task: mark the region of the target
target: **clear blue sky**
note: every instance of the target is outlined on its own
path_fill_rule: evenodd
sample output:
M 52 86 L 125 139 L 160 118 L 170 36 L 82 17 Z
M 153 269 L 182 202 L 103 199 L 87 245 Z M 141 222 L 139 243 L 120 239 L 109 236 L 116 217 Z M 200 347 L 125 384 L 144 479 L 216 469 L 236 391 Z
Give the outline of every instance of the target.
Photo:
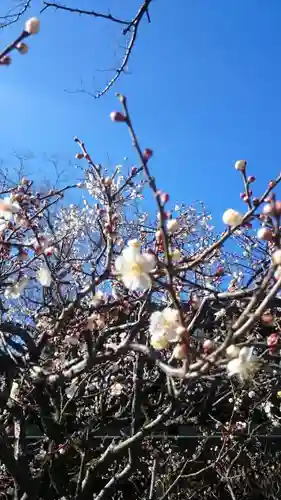
M 130 75 L 121 78 L 114 90 L 99 100 L 80 94 L 65 94 L 64 89 L 74 90 L 81 87 L 81 76 L 85 90 L 95 91 L 100 88 L 111 73 L 98 71 L 115 67 L 122 53 L 118 26 L 95 19 L 88 19 L 61 12 L 47 12 L 41 17 L 42 28 L 40 34 L 30 39 L 30 53 L 26 56 L 15 55 L 13 63 L 9 68 L 2 68 L 0 81 L 1 99 L 1 117 L 0 156 L 8 162 L 12 157 L 13 150 L 34 152 L 38 160 L 32 162 L 32 169 L 39 175 L 49 176 L 41 159 L 43 153 L 58 155 L 62 162 L 72 159 L 77 151 L 73 139 L 74 134 L 83 138 L 97 161 L 122 163 L 124 155 L 134 160 L 126 128 L 120 124 L 113 124 L 107 115 L 119 106 L 114 95 L 116 91 L 126 94 L 142 147 L 151 147 L 155 153 L 151 166 L 161 188 L 168 191 L 173 201 L 191 202 L 201 198 L 218 218 L 225 208 L 231 207 L 241 209 L 244 205 L 239 200 L 240 178 L 231 166 L 236 159 L 247 158 L 250 172 L 258 177 L 259 194 L 269 178 L 275 177 L 280 171 L 281 161 L 281 0 L 154 0 L 150 10 L 152 23 L 143 22 L 129 67 Z M 109 4 L 114 15 L 133 14 L 141 0 L 113 1 L 69 0 L 68 5 L 91 6 L 104 11 Z M 0 33 L 3 46 L 18 31 L 19 27 Z M 9 0 L 3 0 L 2 14 Z M 38 13 L 31 9 L 27 17 Z M 74 175 L 70 168 L 68 176 Z

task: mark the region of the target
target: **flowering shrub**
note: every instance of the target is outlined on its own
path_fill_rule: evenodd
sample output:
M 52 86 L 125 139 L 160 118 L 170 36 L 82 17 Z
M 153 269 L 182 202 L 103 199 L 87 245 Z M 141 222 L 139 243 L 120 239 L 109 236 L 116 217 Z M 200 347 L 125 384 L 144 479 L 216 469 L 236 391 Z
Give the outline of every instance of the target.
M 236 161 L 235 167 L 243 182 L 244 214 L 229 208 L 221 216 L 226 229 L 219 235 L 211 225 L 211 217 L 203 205 L 172 204 L 168 194 L 160 190 L 153 175 L 153 151 L 140 146 L 124 96 L 119 95 L 121 110 L 111 113 L 113 132 L 122 133 L 127 126 L 139 162 L 128 171 L 120 164 L 109 172 L 92 157 L 83 142 L 76 137 L 77 161 L 84 162 L 84 178 L 61 189 L 54 188 L 44 193 L 36 190 L 31 179 L 24 178 L 16 185 L 2 185 L 0 205 L 1 389 L 1 425 L 0 450 L 2 490 L 7 498 L 46 499 L 163 498 L 279 498 L 279 451 L 273 438 L 265 446 L 264 439 L 278 430 L 280 419 L 280 320 L 281 250 L 280 227 L 281 203 L 273 194 L 281 176 L 270 182 L 262 195 L 253 195 L 255 178 L 248 174 L 246 160 Z M 148 188 L 153 192 L 156 206 L 154 218 L 134 202 L 144 199 Z M 83 206 L 68 204 L 67 197 L 70 190 L 81 190 L 84 196 Z M 24 33 L 35 34 L 40 26 L 31 18 Z

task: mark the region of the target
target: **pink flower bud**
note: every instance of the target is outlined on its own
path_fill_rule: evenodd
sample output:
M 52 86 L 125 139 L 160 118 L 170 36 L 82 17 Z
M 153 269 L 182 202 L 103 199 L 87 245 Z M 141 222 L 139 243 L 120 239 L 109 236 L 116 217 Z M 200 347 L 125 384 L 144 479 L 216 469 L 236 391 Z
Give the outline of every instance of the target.
M 205 354 L 207 354 L 213 351 L 214 347 L 214 344 L 212 340 L 208 339 L 206 339 L 203 344 L 203 350 Z
M 122 122 L 126 121 L 126 117 L 120 112 L 119 111 L 115 111 L 110 113 L 110 117 L 113 122 Z
M 12 60 L 10 56 L 5 56 L 1 58 L 0 61 L 0 65 L 5 65 L 7 66 L 11 64 L 12 62 Z
M 76 153 L 75 158 L 78 160 L 80 160 L 84 158 L 84 154 L 82 153 Z
M 51 246 L 47 248 L 46 249 L 44 252 L 45 255 L 47 256 L 51 256 L 53 255 L 55 251 L 55 247 L 53 246 Z
M 136 167 L 132 167 L 131 172 L 131 174 L 132 176 L 136 174 L 137 172 L 137 168 Z
M 222 266 L 218 266 L 215 272 L 216 277 L 217 276 L 220 276 L 224 274 L 224 268 Z
M 160 199 L 162 203 L 163 204 L 167 203 L 169 200 L 169 196 L 168 194 L 163 192 L 162 194 L 161 192 Z
M 146 162 L 152 157 L 153 153 L 153 151 L 151 149 L 147 148 L 146 148 L 143 153 L 143 158 Z
M 258 230 L 257 235 L 258 239 L 266 241 L 272 241 L 273 237 L 272 231 L 268 228 L 263 227 Z
M 261 321 L 263 325 L 270 326 L 274 323 L 274 319 L 273 315 L 269 312 L 264 312 L 261 317 Z
M 279 340 L 279 335 L 276 333 L 272 333 L 267 339 L 267 344 L 270 349 L 270 350 L 272 354 L 275 350 Z
M 253 183 L 256 179 L 255 176 L 250 176 L 247 178 L 247 182 L 249 183 Z

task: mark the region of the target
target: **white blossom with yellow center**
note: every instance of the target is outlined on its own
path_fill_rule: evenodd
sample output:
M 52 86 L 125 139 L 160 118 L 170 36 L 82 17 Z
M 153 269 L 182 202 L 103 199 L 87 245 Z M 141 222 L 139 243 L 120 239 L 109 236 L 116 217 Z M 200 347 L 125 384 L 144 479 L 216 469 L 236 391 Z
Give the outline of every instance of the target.
M 138 290 L 140 291 L 144 291 L 150 288 L 151 284 L 151 278 L 149 273 L 155 269 L 156 263 L 154 255 L 148 254 L 141 254 L 140 249 L 140 243 L 136 240 L 130 240 L 127 247 L 123 251 L 121 255 L 117 257 L 115 264 L 116 272 L 120 275 L 125 287 L 132 291 Z

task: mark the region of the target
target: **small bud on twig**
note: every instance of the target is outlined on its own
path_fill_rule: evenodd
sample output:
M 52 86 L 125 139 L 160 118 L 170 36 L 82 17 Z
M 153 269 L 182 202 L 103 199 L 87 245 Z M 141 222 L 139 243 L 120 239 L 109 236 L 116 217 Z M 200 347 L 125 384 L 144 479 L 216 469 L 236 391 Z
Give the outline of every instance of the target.
M 121 112 L 117 111 L 115 112 L 111 112 L 110 115 L 111 120 L 115 122 L 125 122 L 126 120 L 126 118 Z
M 32 34 L 37 34 L 40 30 L 40 22 L 38 18 L 34 17 L 31 17 L 25 24 L 25 31 L 31 35 Z
M 23 42 L 22 42 L 18 44 L 17 43 L 16 47 L 19 53 L 23 55 L 25 55 L 28 51 L 29 49 L 27 44 Z

